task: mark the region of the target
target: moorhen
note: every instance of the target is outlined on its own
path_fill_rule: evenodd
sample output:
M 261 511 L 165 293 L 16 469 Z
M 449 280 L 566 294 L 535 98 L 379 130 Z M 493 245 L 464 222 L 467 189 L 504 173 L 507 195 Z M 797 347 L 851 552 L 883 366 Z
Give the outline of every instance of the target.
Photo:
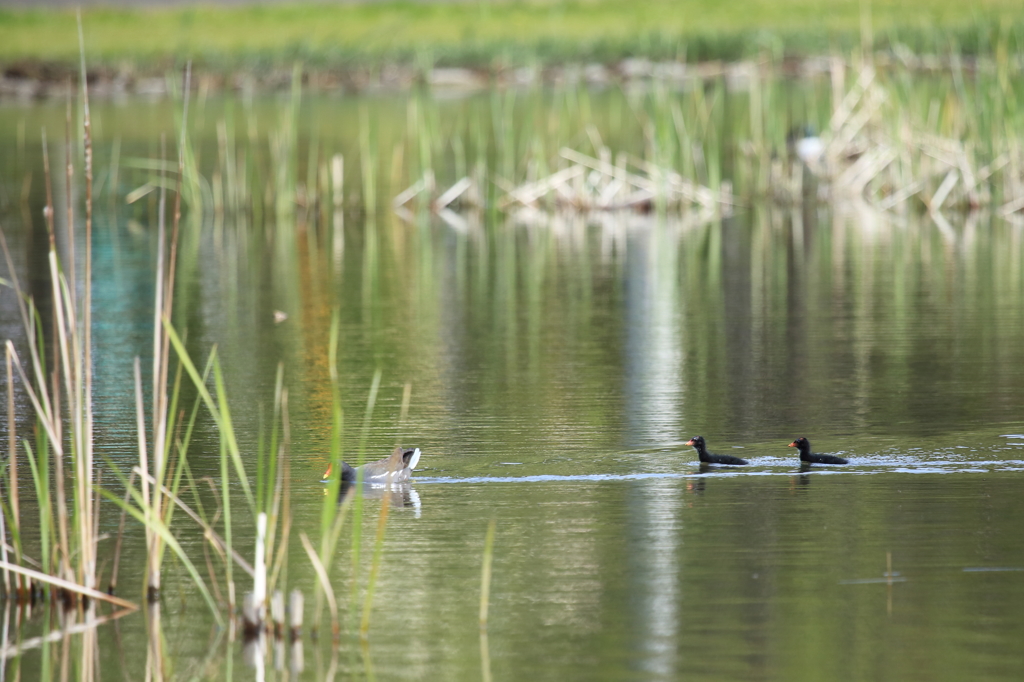
M 805 437 L 800 437 L 789 444 L 789 447 L 795 447 L 799 450 L 801 462 L 808 463 L 833 464 L 848 464 L 848 460 L 834 455 L 811 453 L 811 445 Z
M 707 451 L 705 440 L 702 436 L 696 436 L 687 441 L 686 445 L 694 447 L 697 451 L 699 459 L 702 464 L 746 465 L 747 461 L 738 457 L 727 455 L 712 454 Z
M 367 463 L 359 467 L 353 467 L 346 462 L 342 462 L 341 481 L 345 483 L 356 483 L 359 468 L 363 469 L 363 480 L 367 483 L 403 483 L 408 481 L 419 460 L 421 453 L 420 448 L 406 449 L 397 446 L 390 456 L 379 460 Z M 329 480 L 333 465 L 330 463 L 322 479 Z

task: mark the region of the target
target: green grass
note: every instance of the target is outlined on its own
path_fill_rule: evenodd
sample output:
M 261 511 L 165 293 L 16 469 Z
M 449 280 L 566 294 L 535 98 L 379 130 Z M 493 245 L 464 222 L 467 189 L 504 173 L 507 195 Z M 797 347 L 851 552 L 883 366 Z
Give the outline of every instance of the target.
M 1024 21 L 1018 0 L 979 0 L 971 4 L 949 0 L 877 0 L 869 5 L 861 0 L 740 0 L 728 3 L 705 0 L 656 0 L 640 3 L 623 0 L 596 0 L 589 2 L 470 2 L 264 5 L 257 6 L 114 9 L 87 9 L 82 12 L 88 61 L 93 68 L 131 65 L 141 69 L 158 68 L 190 58 L 210 68 L 266 67 L 301 59 L 311 66 L 335 67 L 396 62 L 490 66 L 582 60 L 609 61 L 632 55 L 685 59 L 738 58 L 767 48 L 795 53 L 821 52 L 831 48 L 859 44 L 867 6 L 875 45 L 882 48 L 896 40 L 920 51 L 943 51 L 953 42 L 965 53 L 989 51 L 1002 37 L 1013 50 L 1024 44 Z M 78 57 L 75 11 L 62 9 L 0 10 L 0 63 L 26 62 L 71 63 Z

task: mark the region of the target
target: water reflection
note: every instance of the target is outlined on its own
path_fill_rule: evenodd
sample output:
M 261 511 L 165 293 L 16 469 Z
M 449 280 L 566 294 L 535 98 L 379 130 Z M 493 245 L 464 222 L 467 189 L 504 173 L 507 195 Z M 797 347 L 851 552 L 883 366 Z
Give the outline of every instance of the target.
M 1016 571 L 972 569 L 1024 566 L 1019 540 L 1021 440 L 993 435 L 1019 433 L 1024 404 L 1024 284 L 1022 233 L 981 214 L 937 228 L 930 217 L 880 212 L 851 204 L 840 211 L 808 204 L 797 211 L 758 206 L 727 219 L 675 221 L 657 216 L 513 216 L 458 230 L 423 215 L 410 222 L 331 212 L 331 233 L 307 216 L 287 218 L 288 232 L 266 222 L 219 224 L 215 238 L 198 229 L 182 250 L 181 323 L 196 358 L 219 343 L 240 439 L 255 452 L 261 403 L 269 405 L 275 368 L 283 358 L 293 403 L 295 469 L 322 470 L 331 424 L 326 345 L 332 307 L 340 308 L 340 371 L 346 415 L 362 415 L 372 372 L 384 369 L 378 406 L 365 434 L 370 443 L 393 443 L 412 433 L 433 456 L 414 484 L 430 493 L 426 511 L 414 487 L 349 490 L 414 512 L 389 518 L 384 563 L 377 603 L 402 605 L 374 612 L 374 660 L 353 658 L 349 669 L 389 677 L 487 678 L 491 669 L 521 679 L 677 677 L 739 680 L 841 678 L 867 661 L 908 681 L 988 672 L 991 679 L 1019 679 L 1022 590 Z M 97 267 L 116 273 L 97 282 L 97 384 L 101 447 L 117 461 L 131 461 L 134 433 L 125 359 L 146 350 L 151 252 L 142 210 L 132 231 L 123 215 L 96 224 Z M 775 451 L 795 432 L 827 435 L 833 448 L 854 454 L 843 471 L 802 470 Z M 474 617 L 483 519 L 499 515 L 491 631 L 480 639 Z M 887 619 L 884 602 L 840 581 L 879 575 L 879 558 L 892 546 L 915 591 L 896 592 L 899 619 Z M 743 471 L 696 468 L 680 440 L 698 431 L 754 454 Z M 209 649 L 199 615 L 187 612 L 174 623 L 181 638 L 160 640 L 195 661 Z M 197 477 L 217 474 L 217 442 L 200 422 L 189 461 Z M 293 501 L 296 528 L 317 528 L 321 500 L 314 489 Z M 140 676 L 145 667 L 142 627 L 125 633 L 125 668 Z M 12 239 L 26 277 L 39 270 L 37 232 Z M 944 667 L 919 669 L 889 650 L 896 640 Z M 311 585 L 306 558 L 294 555 L 288 576 Z M 415 386 L 409 421 L 398 425 L 405 382 Z M 0 328 L 17 318 L 9 299 L 0 295 Z M 19 428 L 32 429 L 23 402 L 18 405 Z M 319 663 L 316 678 L 330 678 L 338 667 Z M 287 323 L 274 324 L 274 310 L 287 311 Z M 339 552 L 337 580 L 348 559 Z
M 639 612 L 633 617 L 642 626 L 636 634 L 636 644 L 643 653 L 640 664 L 647 673 L 665 678 L 673 678 L 677 671 L 677 642 L 680 614 L 680 565 L 677 558 L 680 552 L 678 540 L 682 535 L 683 524 L 679 516 L 680 506 L 678 483 L 673 481 L 660 481 L 641 486 L 636 499 L 631 506 L 636 514 L 636 522 L 629 524 L 637 550 L 631 562 L 634 586 L 640 596 L 638 602 Z
M 35 625 L 41 624 L 48 631 L 38 636 L 23 638 L 23 631 L 30 627 L 33 617 L 31 607 L 14 605 L 13 601 L 5 601 L 2 634 L 0 641 L 0 680 L 5 680 L 9 671 L 13 671 L 15 679 L 20 679 L 23 663 L 31 663 L 33 655 L 37 655 L 48 662 L 44 669 L 55 670 L 61 679 L 70 679 L 73 673 L 79 682 L 89 682 L 103 678 L 99 640 L 102 625 L 113 623 L 126 616 L 136 613 L 136 609 L 126 609 L 108 614 L 99 613 L 95 602 L 82 609 L 66 609 L 58 602 L 44 603 L 37 614 Z M 59 642 L 59 649 L 51 646 Z
M 676 233 L 663 224 L 651 224 L 648 228 L 634 231 L 626 239 L 624 284 L 626 292 L 624 325 L 626 336 L 624 365 L 626 422 L 625 445 L 629 447 L 679 441 L 682 411 L 684 407 L 683 349 L 685 338 L 685 310 L 680 310 L 684 300 L 677 295 L 678 264 L 679 252 Z M 634 617 L 641 627 L 636 634 L 636 643 L 642 652 L 640 664 L 646 674 L 666 678 L 675 677 L 680 595 L 680 567 L 677 561 L 682 524 L 679 514 L 678 482 L 661 480 L 630 487 L 630 536 L 638 549 L 631 562 L 631 582 L 640 598 L 637 603 L 639 611 Z
M 418 493 L 408 481 L 388 484 L 374 483 L 364 483 L 360 486 L 359 484 L 342 481 L 339 487 L 339 503 L 345 499 L 361 491 L 364 499 L 381 500 L 387 500 L 391 508 L 407 508 L 413 511 L 414 518 L 420 518 L 422 514 L 422 502 Z
M 655 224 L 630 234 L 626 241 L 624 284 L 626 293 L 624 322 L 626 337 L 624 367 L 628 436 L 626 448 L 677 441 L 684 402 L 683 365 L 683 348 L 685 337 L 685 310 L 679 309 L 683 302 L 677 293 L 678 244 L 668 226 Z

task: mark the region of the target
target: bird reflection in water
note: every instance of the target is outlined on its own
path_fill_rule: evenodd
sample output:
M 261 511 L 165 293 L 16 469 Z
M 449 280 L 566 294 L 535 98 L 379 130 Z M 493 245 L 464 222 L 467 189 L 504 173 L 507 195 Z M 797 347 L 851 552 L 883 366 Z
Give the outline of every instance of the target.
M 730 467 L 725 467 L 712 463 L 700 462 L 698 468 L 698 474 L 708 474 L 713 473 L 717 475 L 723 474 L 728 475 L 739 475 L 740 470 Z
M 801 473 L 790 478 L 790 490 L 792 491 L 796 490 L 798 486 L 809 486 L 811 483 L 811 477 L 810 472 L 813 470 L 809 464 L 802 464 L 800 468 Z
M 686 491 L 690 493 L 699 494 L 704 492 L 706 485 L 706 479 L 702 478 L 695 478 L 686 481 Z
M 407 480 L 406 482 L 386 484 L 382 483 L 363 483 L 361 487 L 364 499 L 384 500 L 386 498 L 392 508 L 398 507 L 411 508 L 416 519 L 420 518 L 422 505 L 420 497 L 417 492 Z M 360 484 L 342 481 L 339 491 L 339 502 L 343 501 L 346 497 L 354 494 Z

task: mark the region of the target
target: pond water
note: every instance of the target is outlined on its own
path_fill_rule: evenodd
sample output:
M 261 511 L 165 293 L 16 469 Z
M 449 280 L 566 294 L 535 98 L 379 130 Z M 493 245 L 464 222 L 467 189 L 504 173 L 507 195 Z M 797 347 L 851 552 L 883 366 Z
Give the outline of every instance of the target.
M 424 451 L 410 491 L 390 512 L 368 646 L 305 637 L 302 679 L 669 680 L 1019 680 L 1024 674 L 1024 556 L 1020 520 L 1024 512 L 1024 250 L 1020 229 L 985 215 L 948 215 L 954 232 L 942 232 L 924 215 L 885 216 L 865 206 L 782 208 L 758 201 L 721 220 L 694 224 L 659 215 L 553 216 L 542 222 L 488 212 L 461 231 L 425 214 L 408 223 L 389 213 L 344 215 L 344 249 L 335 252 L 300 230 L 288 249 L 276 237 L 212 217 L 183 252 L 176 304 L 195 359 L 218 347 L 247 466 L 252 467 L 262 411 L 270 410 L 277 364 L 283 361 L 290 402 L 293 535 L 288 583 L 311 593 L 315 577 L 296 536 L 300 529 L 317 538 L 331 428 L 328 340 L 333 305 L 341 310 L 339 365 L 346 419 L 345 452 L 354 457 L 373 374 L 382 370 L 381 388 L 368 430 L 367 452 L 376 459 L 399 442 Z M 137 462 L 131 358 L 151 352 L 154 235 L 144 215 L 102 198 L 94 237 L 97 448 L 121 467 Z M 257 680 L 239 645 L 217 629 L 180 564 L 167 562 L 161 618 L 169 677 Z M 10 161 L 0 217 L 20 273 L 46 305 L 39 169 L 24 209 L 17 199 L 24 182 Z M 97 629 L 99 679 L 141 679 L 147 671 L 146 617 L 137 613 Z M 56 676 L 65 646 L 78 653 L 86 636 L 77 635 L 5 660 L 7 679 Z M 194 476 L 219 478 L 219 454 L 213 426 L 205 420 L 189 455 Z M 496 519 L 488 636 L 478 629 L 482 552 L 487 524 Z M 129 531 L 120 579 L 122 594 L 137 600 L 142 581 L 141 530 Z M 746 457 L 748 467 L 700 469 L 688 438 L 705 435 L 712 451 Z M 806 435 L 816 451 L 842 454 L 851 464 L 801 469 L 791 440 Z M 348 548 L 344 542 L 333 574 L 347 619 L 360 616 L 363 592 L 348 606 Z M 62 117 L 62 108 L 2 111 L 12 157 L 18 118 Z M 3 336 L 23 343 L 10 290 L 0 294 Z M 365 579 L 380 498 L 370 495 L 363 531 Z M 185 549 L 202 561 L 202 531 L 175 521 Z M 38 614 L 4 636 L 25 641 L 49 630 Z M 106 113 L 128 123 L 157 105 L 121 105 Z M 115 535 L 119 516 L 111 506 L 102 517 L 102 531 Z M 20 434 L 31 425 L 26 398 L 18 396 Z M 235 543 L 250 548 L 253 529 L 241 521 Z M 408 418 L 399 418 L 405 384 L 412 384 Z

